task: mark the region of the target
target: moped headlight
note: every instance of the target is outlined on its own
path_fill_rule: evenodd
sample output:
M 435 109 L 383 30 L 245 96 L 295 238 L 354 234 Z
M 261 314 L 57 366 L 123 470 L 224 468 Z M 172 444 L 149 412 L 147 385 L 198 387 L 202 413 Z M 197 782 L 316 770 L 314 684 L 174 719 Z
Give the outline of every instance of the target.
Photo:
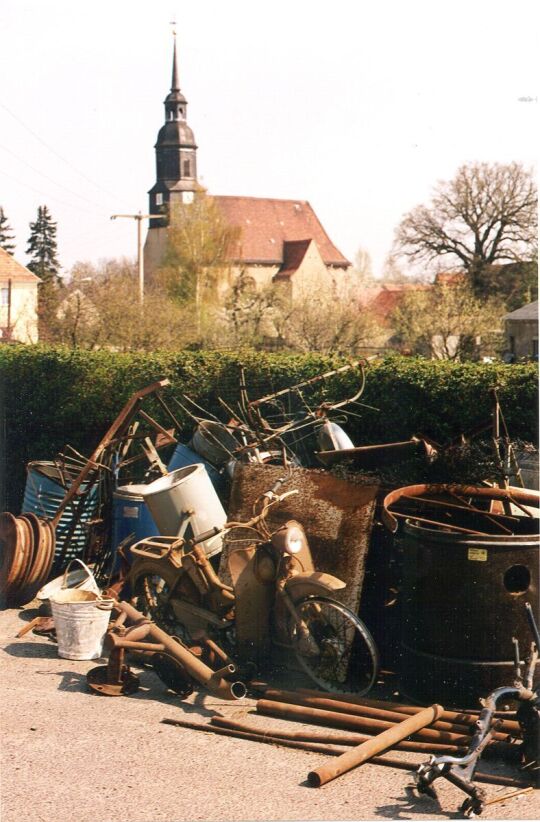
M 291 555 L 298 554 L 306 544 L 306 537 L 302 528 L 298 524 L 288 523 L 285 527 L 274 534 L 272 538 L 272 542 L 278 549 Z

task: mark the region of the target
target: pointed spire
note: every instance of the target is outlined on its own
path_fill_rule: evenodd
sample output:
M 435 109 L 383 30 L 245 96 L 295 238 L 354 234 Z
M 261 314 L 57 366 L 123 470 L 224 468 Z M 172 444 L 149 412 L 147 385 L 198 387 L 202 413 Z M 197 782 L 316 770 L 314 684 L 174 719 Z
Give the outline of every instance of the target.
M 176 34 L 176 31 L 173 31 L 174 44 L 173 47 L 173 63 L 172 72 L 171 91 L 179 91 L 180 89 L 178 77 L 177 60 Z

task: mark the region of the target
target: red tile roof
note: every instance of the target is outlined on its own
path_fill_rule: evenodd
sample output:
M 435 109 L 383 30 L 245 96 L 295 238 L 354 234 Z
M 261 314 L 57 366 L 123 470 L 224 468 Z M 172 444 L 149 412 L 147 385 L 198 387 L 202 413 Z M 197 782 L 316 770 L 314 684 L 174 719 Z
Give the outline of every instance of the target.
M 256 263 L 284 265 L 285 243 L 310 239 L 315 241 L 325 264 L 346 268 L 351 264 L 332 243 L 310 205 L 307 201 L 233 196 L 215 196 L 214 198 L 229 224 L 240 227 L 241 235 L 236 259 L 245 263 Z
M 40 282 L 40 278 L 27 269 L 27 268 L 15 260 L 13 256 L 8 253 L 4 249 L 0 248 L 0 280 L 5 281 L 11 280 L 15 282 Z
M 435 277 L 435 282 L 436 284 L 444 286 L 460 284 L 464 282 L 466 278 L 464 272 L 440 272 Z
M 405 294 L 415 291 L 425 291 L 433 286 L 416 283 L 399 283 L 363 289 L 360 293 L 359 298 L 359 302 L 362 307 L 367 308 L 381 321 L 388 319 L 390 315 L 398 306 L 402 300 Z

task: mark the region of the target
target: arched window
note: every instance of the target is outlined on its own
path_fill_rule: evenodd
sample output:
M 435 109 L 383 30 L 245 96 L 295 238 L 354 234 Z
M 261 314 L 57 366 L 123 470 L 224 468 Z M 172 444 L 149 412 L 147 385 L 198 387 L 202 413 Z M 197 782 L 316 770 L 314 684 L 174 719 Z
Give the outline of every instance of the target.
M 183 163 L 183 173 L 184 177 L 190 177 L 191 175 L 191 164 L 189 159 L 185 159 Z

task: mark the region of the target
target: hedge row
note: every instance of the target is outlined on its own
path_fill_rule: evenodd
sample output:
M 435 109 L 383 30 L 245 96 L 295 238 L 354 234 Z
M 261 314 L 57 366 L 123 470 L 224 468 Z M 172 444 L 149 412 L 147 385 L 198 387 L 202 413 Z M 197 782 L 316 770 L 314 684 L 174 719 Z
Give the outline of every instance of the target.
M 14 511 L 20 504 L 25 464 L 32 459 L 51 459 L 67 443 L 88 454 L 133 391 L 166 376 L 172 384 L 166 395 L 182 401 L 185 393 L 210 412 L 226 420 L 218 396 L 233 406 L 238 402 L 240 369 L 244 365 L 251 397 L 258 397 L 342 365 L 344 361 L 315 355 L 263 354 L 254 351 L 122 354 L 105 351 L 90 352 L 41 346 L 0 346 L 0 380 L 4 437 L 3 470 L 6 481 L 4 505 Z M 366 386 L 361 402 L 373 407 L 355 406 L 346 428 L 356 445 L 402 440 L 420 432 L 441 443 L 488 420 L 491 407 L 490 388 L 500 385 L 499 394 L 507 423 L 513 437 L 537 443 L 538 372 L 534 364 L 514 365 L 441 362 L 393 355 L 369 365 Z M 318 390 L 318 399 L 347 397 L 355 393 L 359 378 L 348 372 Z M 186 437 L 193 424 L 174 402 L 170 405 L 178 414 Z M 157 410 L 156 417 L 167 423 Z

